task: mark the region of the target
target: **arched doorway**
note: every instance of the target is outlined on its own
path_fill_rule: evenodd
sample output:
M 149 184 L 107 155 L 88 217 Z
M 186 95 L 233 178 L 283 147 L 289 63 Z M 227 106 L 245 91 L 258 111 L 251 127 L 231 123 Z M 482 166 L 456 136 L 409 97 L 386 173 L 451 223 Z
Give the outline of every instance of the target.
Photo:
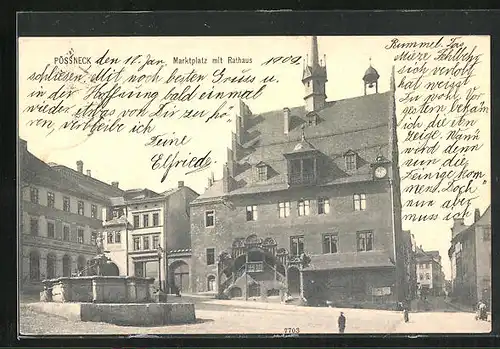
M 30 265 L 29 272 L 30 280 L 34 281 L 38 281 L 40 278 L 40 254 L 36 251 L 31 251 L 29 257 L 30 260 L 29 265 Z
M 237 298 L 242 297 L 242 292 L 241 288 L 237 287 L 232 287 L 229 292 L 230 298 Z
M 86 266 L 86 261 L 85 257 L 80 255 L 77 260 L 77 269 L 78 273 L 82 274 L 83 276 Z
M 70 277 L 71 275 L 71 257 L 67 255 L 65 255 L 62 260 L 63 268 L 63 276 L 66 277 Z
M 56 257 L 54 254 L 50 253 L 47 255 L 46 262 L 46 279 L 54 279 L 56 276 Z
M 189 268 L 188 264 L 183 261 L 175 261 L 170 267 L 169 286 L 172 288 L 176 287 L 182 292 L 189 292 Z
M 293 295 L 298 295 L 300 292 L 300 276 L 298 268 L 294 267 L 292 267 L 288 269 L 288 273 L 287 277 L 288 281 L 288 291 Z
M 119 276 L 119 269 L 117 265 L 113 262 L 108 262 L 102 266 L 102 275 L 105 276 Z
M 216 277 L 213 275 L 209 275 L 207 278 L 207 291 L 211 292 L 212 291 L 216 291 Z

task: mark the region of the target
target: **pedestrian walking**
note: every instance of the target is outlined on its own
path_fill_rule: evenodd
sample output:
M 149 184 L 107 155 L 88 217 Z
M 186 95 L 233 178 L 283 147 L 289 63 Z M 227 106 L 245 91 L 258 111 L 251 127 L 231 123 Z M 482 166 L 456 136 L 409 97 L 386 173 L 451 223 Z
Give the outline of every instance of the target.
M 339 333 L 344 333 L 346 325 L 346 319 L 343 312 L 341 312 L 339 317 L 338 320 L 338 327 Z
M 404 307 L 403 312 L 404 318 L 404 322 L 407 323 L 409 322 L 409 312 L 408 307 Z

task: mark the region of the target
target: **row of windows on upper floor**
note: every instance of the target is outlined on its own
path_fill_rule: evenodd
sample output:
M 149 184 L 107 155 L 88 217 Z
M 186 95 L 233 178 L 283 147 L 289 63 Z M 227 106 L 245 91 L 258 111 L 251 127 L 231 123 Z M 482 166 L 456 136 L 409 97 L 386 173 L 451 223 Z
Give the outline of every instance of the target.
M 39 219 L 35 217 L 30 217 L 30 234 L 34 236 L 40 236 L 40 228 Z M 71 242 L 70 225 L 62 223 L 62 231 L 61 240 Z M 47 237 L 50 238 L 56 239 L 55 222 L 47 221 Z M 87 242 L 85 238 L 85 232 L 84 228 L 77 227 L 77 231 L 76 242 L 80 244 L 86 244 Z M 97 231 L 91 231 L 89 244 L 96 245 L 98 235 Z
M 292 182 L 296 184 L 307 182 L 315 179 L 317 175 L 317 159 L 313 157 L 307 157 L 305 158 L 293 159 L 288 161 L 288 167 Z M 358 156 L 354 151 L 349 151 L 344 154 L 345 168 L 346 172 L 352 172 L 357 170 L 358 166 Z M 256 165 L 256 181 L 264 181 L 268 180 L 269 165 L 262 162 Z
M 430 273 L 425 273 L 425 278 L 426 280 L 430 280 L 431 278 L 431 277 Z M 424 280 L 424 273 L 420 273 L 418 277 L 419 280 Z
M 366 198 L 366 194 L 353 194 L 353 210 L 358 211 L 366 210 L 367 206 Z M 297 216 L 306 216 L 310 215 L 311 200 L 307 199 L 308 200 L 299 200 L 297 203 Z M 330 200 L 327 198 L 319 198 L 316 200 L 317 204 L 317 214 L 330 214 Z M 284 202 L 279 202 L 277 207 L 278 211 L 277 213 L 279 218 L 285 218 L 290 216 L 291 208 L 291 201 L 286 201 Z M 256 221 L 258 218 L 258 205 L 250 205 L 246 207 L 246 221 Z M 207 210 L 205 213 L 205 227 L 213 227 L 215 224 L 215 210 Z
M 136 251 L 144 250 L 147 251 L 152 250 L 156 250 L 160 244 L 160 233 L 145 235 L 139 237 L 133 237 L 133 250 Z M 121 243 L 121 232 L 107 232 L 107 244 L 117 244 Z
M 365 252 L 373 250 L 374 242 L 373 231 L 369 230 L 370 231 L 358 231 L 356 234 L 356 248 L 357 252 Z M 322 254 L 334 254 L 339 252 L 339 233 L 327 233 L 322 235 Z M 304 251 L 304 236 L 302 235 L 290 237 L 290 256 L 300 256 Z M 206 265 L 214 265 L 216 260 L 215 255 L 215 248 L 206 248 Z
M 140 224 L 141 222 L 140 215 L 133 215 L 133 224 L 135 229 L 142 228 L 152 227 L 156 227 L 160 225 L 159 214 L 160 213 L 154 212 L 156 213 L 152 213 L 152 226 L 150 223 L 150 213 L 146 213 L 142 214 L 142 225 Z
M 39 192 L 38 188 L 30 187 L 30 201 L 36 204 L 40 204 L 39 196 Z M 71 212 L 71 199 L 67 196 L 63 196 L 62 207 L 56 209 L 61 209 L 66 212 Z M 47 207 L 55 208 L 56 194 L 53 192 L 47 191 Z M 76 213 L 80 215 L 85 216 L 85 202 L 82 200 L 77 200 L 77 208 Z M 96 204 L 91 204 L 90 217 L 97 219 L 98 217 L 98 208 Z

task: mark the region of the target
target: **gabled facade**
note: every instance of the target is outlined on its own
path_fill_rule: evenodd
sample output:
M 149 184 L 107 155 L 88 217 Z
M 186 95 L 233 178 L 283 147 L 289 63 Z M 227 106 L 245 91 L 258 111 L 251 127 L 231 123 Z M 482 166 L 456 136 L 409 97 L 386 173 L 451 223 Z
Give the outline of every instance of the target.
M 401 209 L 393 77 L 390 91 L 330 102 L 325 101 L 326 66 L 318 61 L 318 43 L 314 36 L 311 43 L 310 62 L 305 66 L 302 80 L 305 90 L 304 103 L 300 106 L 254 115 L 248 106 L 241 102 L 232 144 L 221 180 L 209 182 L 207 190 L 191 203 L 191 233 L 194 273 L 192 277 L 193 292 L 213 291 L 214 277 L 219 292 L 233 297 L 276 294 L 283 287 L 296 294 L 301 289 L 308 300 L 339 300 L 345 304 L 360 303 L 389 305 L 408 296 L 408 278 L 405 269 L 405 241 L 401 226 Z M 303 269 L 303 283 L 300 279 L 298 258 L 303 252 L 310 256 L 312 262 Z
M 442 296 L 445 292 L 445 277 L 442 268 L 441 257 L 439 251 L 424 251 L 422 247 L 418 247 L 416 253 L 416 268 L 418 292 L 421 296 L 433 295 L 434 296 Z

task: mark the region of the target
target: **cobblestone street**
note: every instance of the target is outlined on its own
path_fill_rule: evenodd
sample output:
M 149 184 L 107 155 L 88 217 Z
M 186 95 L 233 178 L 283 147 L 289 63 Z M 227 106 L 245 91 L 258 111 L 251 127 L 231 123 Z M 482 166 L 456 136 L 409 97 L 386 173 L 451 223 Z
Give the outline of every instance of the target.
M 36 312 L 30 308 L 29 303 L 21 304 L 21 334 L 30 334 L 173 334 L 226 334 L 248 333 L 284 334 L 286 328 L 298 328 L 300 333 L 337 333 L 337 317 L 340 311 L 344 311 L 347 319 L 346 333 L 483 333 L 490 332 L 491 322 L 475 321 L 473 313 L 442 313 L 438 312 L 420 313 L 410 313 L 410 323 L 404 323 L 402 314 L 398 312 L 360 309 L 317 308 L 247 301 L 200 299 L 193 299 L 196 303 L 196 315 L 198 320 L 196 324 L 149 327 L 140 327 L 120 326 L 104 323 L 70 321 L 61 317 Z

